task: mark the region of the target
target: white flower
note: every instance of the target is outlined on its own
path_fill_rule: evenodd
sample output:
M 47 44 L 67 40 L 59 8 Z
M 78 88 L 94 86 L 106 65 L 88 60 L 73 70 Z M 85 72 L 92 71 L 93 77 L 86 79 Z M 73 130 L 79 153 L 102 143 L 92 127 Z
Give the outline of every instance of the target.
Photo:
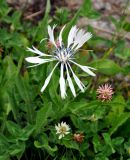
M 92 34 L 88 32 L 86 32 L 82 29 L 79 29 L 75 26 L 72 27 L 68 35 L 68 38 L 66 46 L 64 44 L 62 40 L 62 33 L 65 27 L 65 26 L 62 28 L 58 37 L 58 46 L 54 39 L 54 30 L 56 26 L 55 24 L 52 28 L 49 25 L 48 27 L 49 41 L 53 44 L 55 49 L 54 50 L 52 55 L 45 54 L 34 47 L 31 49 L 32 48 L 28 48 L 28 52 L 29 51 L 34 53 L 38 55 L 34 57 L 27 57 L 26 60 L 28 62 L 34 64 L 34 65 L 28 67 L 33 67 L 46 63 L 50 62 L 55 61 L 57 62 L 51 72 L 46 79 L 42 88 L 41 87 L 41 92 L 43 92 L 49 83 L 51 79 L 52 75 L 54 71 L 60 63 L 60 76 L 59 80 L 61 96 L 64 99 L 66 96 L 66 81 L 67 81 L 71 91 L 74 97 L 76 97 L 76 93 L 70 74 L 71 73 L 75 82 L 81 91 L 83 92 L 85 91 L 85 87 L 84 85 L 77 76 L 72 69 L 71 64 L 75 64 L 77 66 L 82 70 L 88 74 L 92 76 L 96 76 L 95 75 L 91 70 L 95 70 L 94 68 L 87 66 L 83 66 L 75 62 L 73 57 L 80 47 L 87 41 L 92 37 Z M 64 76 L 64 72 L 66 72 L 67 76 L 67 77 L 65 80 Z M 42 41 L 46 39 L 46 38 L 42 40 Z M 65 67 L 65 71 L 64 69 Z
M 66 122 L 60 122 L 62 123 L 58 123 L 58 125 L 55 125 L 56 133 L 57 134 L 59 134 L 59 139 L 63 138 L 64 136 L 70 133 L 70 131 L 69 133 L 70 129 L 69 125 L 66 124 Z

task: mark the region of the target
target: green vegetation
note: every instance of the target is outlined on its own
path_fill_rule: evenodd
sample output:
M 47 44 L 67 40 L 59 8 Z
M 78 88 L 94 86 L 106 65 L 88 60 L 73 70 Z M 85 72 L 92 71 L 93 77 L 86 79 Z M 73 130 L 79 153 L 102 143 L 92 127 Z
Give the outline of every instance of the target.
M 60 70 L 57 69 L 53 75 L 51 81 L 45 91 L 41 94 L 40 90 L 46 78 L 51 71 L 53 62 L 44 64 L 33 68 L 27 68 L 28 64 L 25 60 L 26 57 L 35 56 L 25 48 L 33 45 L 41 51 L 49 55 L 49 51 L 46 40 L 40 43 L 41 39 L 48 37 L 47 30 L 48 25 L 57 24 L 57 36 L 61 28 L 66 24 L 66 27 L 63 33 L 63 39 L 67 39 L 68 33 L 72 26 L 76 25 L 80 17 L 87 17 L 91 19 L 95 19 L 100 18 L 101 14 L 94 10 L 90 0 L 85 0 L 84 3 L 74 15 L 71 15 L 70 11 L 64 8 L 58 8 L 53 17 L 50 15 L 51 5 L 49 0 L 47 1 L 46 8 L 43 18 L 39 21 L 35 23 L 29 20 L 24 19 L 22 10 L 15 10 L 7 4 L 5 0 L 0 0 L 0 160 L 73 160 L 130 160 L 130 102 L 129 81 L 125 81 L 125 77 L 129 77 L 130 65 L 129 61 L 130 53 L 130 48 L 126 47 L 126 40 L 123 35 L 119 36 L 122 30 L 130 32 L 130 23 L 126 22 L 126 18 L 123 14 L 121 19 L 117 20 L 113 17 L 109 18 L 115 26 L 117 31 L 111 40 L 100 37 L 96 35 L 94 28 L 88 25 L 85 29 L 92 33 L 93 37 L 82 48 L 77 54 L 76 58 L 80 64 L 90 66 L 97 69 L 94 73 L 96 73 L 96 77 L 92 77 L 83 72 L 79 72 L 78 67 L 72 66 L 78 78 L 80 76 L 82 81 L 86 87 L 86 91 L 82 94 L 76 85 L 75 86 L 77 97 L 74 98 L 69 88 L 67 90 L 67 97 L 63 100 L 60 95 L 59 88 L 59 76 Z M 111 84 L 114 90 L 112 100 L 103 102 L 97 98 L 96 88 L 106 83 Z M 67 123 L 71 129 L 69 134 L 65 135 L 61 140 L 56 133 L 55 125 L 63 121 Z M 74 133 L 83 134 L 83 139 L 80 143 L 73 138 Z M 98 51 L 97 46 L 100 44 L 105 45 L 106 50 L 102 49 Z M 123 77 L 121 80 L 119 76 Z

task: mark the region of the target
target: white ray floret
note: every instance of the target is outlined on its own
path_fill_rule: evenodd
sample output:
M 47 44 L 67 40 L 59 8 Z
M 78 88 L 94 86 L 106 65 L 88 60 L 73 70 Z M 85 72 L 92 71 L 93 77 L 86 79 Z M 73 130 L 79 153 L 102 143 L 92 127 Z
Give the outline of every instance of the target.
M 38 54 L 40 56 L 51 56 L 53 55 L 49 55 L 42 52 L 37 49 L 33 46 L 32 47 L 33 49 L 27 47 L 27 51 L 31 51 L 30 52 Z
M 73 26 L 70 31 L 68 37 L 68 43 L 67 48 L 71 47 L 70 46 L 74 41 L 75 36 L 77 31 L 77 27 L 75 26 Z
M 82 83 L 73 71 L 69 63 L 68 64 L 68 65 L 73 75 L 73 77 L 76 83 L 82 92 L 86 91 L 85 90 L 84 91 L 85 87 L 83 83 Z
M 76 94 L 74 86 L 71 78 L 68 70 L 67 64 L 65 64 L 67 73 L 67 80 L 72 93 L 75 98 L 76 96 Z
M 54 30 L 56 26 L 55 24 L 52 29 L 51 26 L 48 26 L 48 30 L 49 38 L 50 42 L 56 47 L 57 47 L 54 39 Z
M 49 83 L 54 71 L 58 65 L 60 63 L 58 62 L 54 67 L 50 74 L 49 75 L 46 79 L 42 88 L 41 87 L 41 92 L 43 92 L 46 88 Z
M 59 84 L 60 82 L 60 87 L 61 97 L 64 99 L 66 96 L 66 88 L 64 76 L 63 73 L 64 75 L 63 69 L 64 71 L 64 64 L 61 63 L 61 68 L 60 77 Z
M 67 46 L 64 45 L 62 38 L 62 34 L 65 28 L 65 26 L 62 28 L 57 39 L 58 41 L 58 46 L 54 36 L 54 30 L 56 26 L 55 24 L 51 29 L 51 26 L 48 26 L 48 32 L 49 38 L 42 39 L 42 41 L 48 39 L 54 46 L 54 50 L 51 52 L 54 54 L 47 54 L 40 51 L 36 48 L 34 46 L 31 48 L 27 48 L 27 51 L 29 51 L 36 54 L 38 56 L 33 57 L 29 57 L 25 58 L 26 61 L 34 65 L 28 67 L 33 67 L 46 63 L 50 62 L 55 61 L 57 62 L 51 72 L 46 79 L 42 88 L 41 87 L 41 92 L 43 92 L 46 88 L 48 85 L 55 70 L 58 66 L 59 64 L 60 68 L 60 74 L 59 81 L 61 97 L 64 99 L 67 95 L 66 91 L 67 85 L 66 87 L 67 83 L 74 97 L 76 97 L 76 93 L 75 88 L 73 82 L 74 79 L 74 81 L 82 92 L 86 91 L 85 90 L 85 86 L 84 85 L 77 76 L 74 72 L 71 66 L 71 64 L 73 64 L 77 66 L 86 73 L 91 76 L 95 76 L 95 73 L 92 72 L 92 70 L 96 70 L 97 69 L 87 66 L 85 66 L 81 65 L 74 61 L 75 60 L 74 56 L 75 54 L 82 45 L 92 37 L 92 34 L 88 32 L 86 32 L 82 29 L 80 29 L 75 26 L 73 26 L 70 30 L 67 41 Z M 65 76 L 66 74 L 67 78 L 65 78 Z M 71 74 L 72 76 L 72 77 L 70 76 Z
M 65 25 L 61 30 L 59 36 L 59 43 L 61 47 L 62 44 L 62 34 L 65 27 Z

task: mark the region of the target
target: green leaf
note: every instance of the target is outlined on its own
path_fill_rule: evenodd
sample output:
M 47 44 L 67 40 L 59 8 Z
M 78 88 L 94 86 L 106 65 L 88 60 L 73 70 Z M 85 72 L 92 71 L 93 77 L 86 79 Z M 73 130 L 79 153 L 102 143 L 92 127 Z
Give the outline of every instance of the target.
M 93 101 L 89 103 L 86 101 L 83 100 L 79 102 L 73 102 L 66 104 L 64 108 L 63 109 L 64 112 L 64 109 L 68 109 L 69 110 L 73 113 L 78 113 L 82 111 L 87 111 L 85 110 L 92 108 L 90 109 L 94 108 L 99 105 L 100 102 L 98 101 Z
M 26 134 L 27 138 L 28 137 L 31 135 L 34 130 L 34 125 L 32 125 L 28 124 L 24 129 L 23 127 L 23 133 Z
M 24 141 L 28 140 L 29 136 L 31 135 L 34 130 L 34 126 L 32 125 L 28 125 L 22 129 L 21 129 L 19 125 L 14 123 L 15 122 L 9 121 L 7 121 L 6 124 L 8 131 L 11 135 L 12 137 L 13 138 L 9 140 L 11 141 L 15 139 L 16 140 Z
M 39 133 L 39 132 L 42 127 L 43 129 L 46 124 L 47 124 L 47 120 L 50 115 L 51 115 L 52 111 L 52 104 L 53 103 L 49 102 L 45 104 L 44 107 L 43 107 L 37 112 L 36 119 L 35 134 Z
M 84 109 L 86 109 L 87 104 L 86 100 L 85 102 L 81 101 L 82 102 L 72 102 L 68 104 L 66 104 L 63 110 L 67 110 L 67 109 L 71 111 L 73 113 L 79 112 L 79 110 Z
M 32 87 L 31 89 L 29 85 L 28 74 L 26 74 L 23 78 L 21 75 L 17 76 L 15 80 L 17 89 L 19 94 L 21 97 L 21 99 L 25 101 L 26 108 L 27 114 L 27 118 L 29 122 L 30 123 L 32 124 L 34 120 L 33 118 L 34 114 L 34 112 L 32 102 L 34 98 L 35 94 L 32 92 L 34 92 Z
M 24 141 L 28 140 L 29 137 L 33 132 L 35 128 L 35 126 L 33 125 L 28 124 L 24 129 L 23 127 L 21 134 L 19 136 L 19 140 Z
M 129 49 L 126 45 L 126 41 L 123 39 L 119 40 L 118 39 L 118 43 L 117 41 L 116 46 L 114 50 L 112 51 L 114 51 L 114 55 L 121 59 L 126 60 L 128 60 L 126 59 L 130 57 L 130 47 Z
M 123 26 L 123 29 L 128 32 L 130 32 L 130 22 L 125 22 Z
M 6 124 L 6 128 L 7 126 L 8 131 L 11 135 L 16 136 L 16 137 L 20 135 L 18 134 L 21 134 L 22 128 L 21 130 L 20 126 L 11 121 L 7 121 Z
M 97 69 L 97 72 L 102 73 L 106 75 L 112 75 L 116 74 L 120 72 L 122 72 L 122 68 L 117 64 L 113 61 L 108 59 L 98 59 L 100 60 L 96 60 L 91 63 L 91 66 Z
M 52 102 L 56 104 L 55 105 L 60 107 L 62 105 L 60 101 L 60 97 L 58 93 L 57 92 L 59 85 L 59 77 L 56 72 L 55 70 L 55 73 L 52 78 L 51 83 L 48 85 L 50 85 L 49 89 L 49 93 L 52 101 L 54 101 Z M 49 68 L 48 73 L 50 73 L 53 67 L 51 63 L 49 66 L 48 64 L 48 70 Z
M 10 160 L 9 155 L 8 156 L 6 152 L 4 155 L 0 155 L 0 160 Z
M 18 108 L 18 103 L 17 105 L 16 100 L 14 95 L 13 93 L 12 95 L 13 89 L 9 91 L 8 92 L 9 97 L 8 95 L 8 97 L 11 111 L 12 111 L 14 118 L 17 122 L 19 121 L 18 118 L 18 113 L 19 115 Z
M 11 9 L 11 7 L 10 9 L 7 3 L 5 0 L 0 0 L 0 20 L 2 17 L 2 21 L 5 17 L 6 15 L 7 17 L 7 15 Z
M 8 140 L 4 135 L 0 134 L 0 154 L 2 154 L 6 152 L 8 150 L 9 146 Z
M 112 126 L 109 131 L 109 132 L 111 136 L 115 131 L 117 131 L 118 128 L 125 123 L 128 119 L 129 117 L 130 119 L 130 114 L 128 113 L 123 113 L 118 115 L 116 114 L 117 115 L 114 114 L 115 117 L 112 122 Z
M 106 117 L 106 123 L 110 125 L 112 127 L 109 130 L 110 135 L 112 134 L 121 126 L 127 121 L 130 116 L 129 113 L 125 112 L 124 111 L 126 104 L 124 98 L 120 95 L 119 95 L 115 97 L 112 102 L 110 102 L 111 109 L 107 116 Z
M 21 76 L 17 76 L 16 81 L 16 85 L 19 93 L 22 99 L 26 102 L 30 102 L 31 101 L 28 91 L 28 84 L 27 80 L 23 77 Z
M 102 155 L 96 156 L 94 160 L 109 160 L 107 157 L 101 154 Z
M 91 0 L 84 0 L 84 2 L 81 8 L 81 14 L 80 12 L 81 16 L 85 17 L 94 18 L 95 19 L 100 17 L 100 13 L 95 10 L 92 8 L 92 4 Z
M 95 135 L 93 138 L 92 143 L 93 141 L 94 149 L 95 153 L 96 153 L 102 150 L 102 146 L 100 141 L 101 141 L 98 135 Z
M 0 42 L 4 47 L 6 43 L 6 48 L 9 48 L 13 46 L 20 46 L 18 47 L 26 46 L 28 44 L 28 40 L 27 39 L 23 34 L 16 32 L 10 33 L 9 30 L 8 32 L 6 28 L 2 29 L 0 29 Z
M 130 57 L 130 48 L 125 47 L 125 44 L 123 47 L 123 44 L 119 44 L 117 48 L 115 48 L 115 55 L 119 58 L 123 59 L 124 60 L 128 60 L 126 59 Z
M 14 144 L 9 147 L 9 152 L 11 156 L 17 156 L 22 157 L 20 156 L 24 153 L 25 149 L 25 143 L 23 142 L 19 142 L 16 144 Z
M 124 109 L 125 109 L 126 103 L 124 97 L 120 95 L 116 95 L 118 96 L 115 96 L 111 102 L 109 104 L 111 107 L 111 112 L 115 112 L 114 113 L 119 115 L 119 114 L 123 113 Z
M 68 20 L 70 12 L 68 8 L 56 8 L 56 10 L 54 18 L 55 24 L 59 25 L 60 26 L 64 25 L 64 24 L 68 23 Z
M 36 148 L 45 148 L 50 155 L 54 156 L 54 152 L 58 151 L 57 150 L 57 146 L 51 147 L 49 144 L 49 140 L 46 134 L 42 134 L 41 139 L 40 141 L 34 141 L 34 144 Z
M 11 18 L 11 22 L 12 22 L 11 28 L 13 31 L 18 29 L 22 29 L 22 26 L 20 22 L 21 14 L 23 14 L 19 11 L 15 11 L 12 16 Z
M 62 144 L 63 142 L 63 146 L 64 144 L 66 148 L 74 149 L 79 150 L 79 146 L 78 145 L 75 141 L 71 141 L 69 140 L 63 139 Z
M 106 144 L 109 145 L 112 151 L 112 153 L 115 153 L 115 150 L 114 150 L 112 142 L 109 134 L 108 133 L 104 133 L 103 136 Z
M 125 106 L 126 104 L 124 97 L 122 95 L 118 95 L 113 99 L 112 103 L 115 103 Z
M 13 62 L 12 58 L 10 56 L 6 56 L 4 59 L 2 64 L 3 66 L 4 73 L 2 81 L 1 87 L 6 86 L 8 88 L 10 88 L 14 82 L 14 79 L 17 74 L 17 69 Z
M 11 110 L 11 106 L 9 98 L 9 94 L 8 91 L 12 90 L 12 89 L 14 86 L 14 80 L 16 76 L 17 72 L 17 69 L 12 60 L 10 56 L 6 56 L 3 61 L 2 64 L 2 68 L 1 66 L 2 70 L 1 75 L 2 77 L 1 78 L 0 89 L 1 87 L 0 91 L 1 95 L 0 93 L 0 102 L 2 107 L 6 114 L 7 115 L 9 114 Z
M 113 145 L 118 147 L 119 146 L 124 142 L 124 138 L 122 137 L 117 137 L 113 139 L 112 138 L 112 143 Z

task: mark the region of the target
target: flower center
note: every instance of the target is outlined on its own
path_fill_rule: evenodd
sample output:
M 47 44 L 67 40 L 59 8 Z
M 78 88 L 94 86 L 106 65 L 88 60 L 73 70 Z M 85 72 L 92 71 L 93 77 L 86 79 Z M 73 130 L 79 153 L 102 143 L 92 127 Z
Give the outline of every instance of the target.
M 103 94 L 106 98 L 109 94 L 109 91 L 106 90 L 106 92 L 105 90 Z
M 65 63 L 69 60 L 70 56 L 74 53 L 73 52 L 70 48 L 65 48 L 63 44 L 62 47 L 57 48 L 56 52 L 55 50 L 56 56 L 56 58 L 61 62 Z
M 65 126 L 61 126 L 63 127 L 60 127 L 59 131 L 64 134 L 65 132 L 66 134 L 66 130 L 67 131 Z

